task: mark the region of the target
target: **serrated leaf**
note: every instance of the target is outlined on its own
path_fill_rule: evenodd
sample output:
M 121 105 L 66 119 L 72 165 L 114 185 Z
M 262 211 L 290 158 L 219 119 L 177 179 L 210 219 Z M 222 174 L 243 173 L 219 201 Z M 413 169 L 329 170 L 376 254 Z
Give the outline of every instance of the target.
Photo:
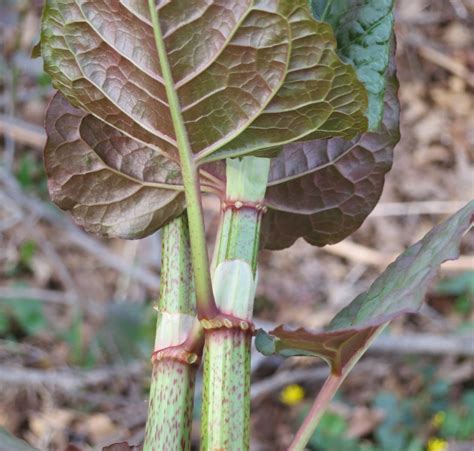
M 337 52 L 344 60 L 353 64 L 356 69 L 358 77 L 364 84 L 368 92 L 369 104 L 367 115 L 369 122 L 369 130 L 376 130 L 383 118 L 383 103 L 385 87 L 385 72 L 389 64 L 390 46 L 393 35 L 393 27 L 394 19 L 393 14 L 394 0 L 311 0 L 314 16 L 330 23 L 334 29 L 338 45 Z
M 471 226 L 474 216 L 474 201 L 472 201 L 450 218 L 434 228 L 420 241 L 411 246 L 393 262 L 368 290 L 357 297 L 346 307 L 339 312 L 324 332 L 314 332 L 303 329 L 292 331 L 281 326 L 268 334 L 262 331 L 258 334 L 256 344 L 258 349 L 265 354 L 277 353 L 285 356 L 296 355 L 309 355 L 318 356 L 326 360 L 331 367 L 333 374 L 343 377 L 367 349 L 371 342 L 383 329 L 391 319 L 404 313 L 419 311 L 429 284 L 442 262 L 457 258 L 462 237 Z
M 62 208 L 71 210 L 76 220 L 89 230 L 113 236 L 136 238 L 148 235 L 183 210 L 182 196 L 141 173 L 144 167 L 151 166 L 163 175 L 173 163 L 165 163 L 165 156 L 174 162 L 179 162 L 178 142 L 188 144 L 197 164 L 252 153 L 267 153 L 295 140 L 308 140 L 339 136 L 349 139 L 366 129 L 367 96 L 351 65 L 342 63 L 335 51 L 336 43 L 330 26 L 313 19 L 306 0 L 221 0 L 186 2 L 175 0 L 157 2 L 158 27 L 152 26 L 153 18 L 145 0 L 123 0 L 115 2 L 76 0 L 47 0 L 42 18 L 41 49 L 46 71 L 54 84 L 73 106 L 85 111 L 83 122 L 48 124 L 55 136 L 50 138 L 47 154 L 52 197 Z M 85 140 L 92 133 L 98 134 L 102 126 L 102 137 L 109 142 L 109 135 L 122 142 L 120 148 L 105 159 L 99 154 L 98 143 Z M 50 121 L 59 117 L 58 102 L 51 104 Z M 69 162 L 66 157 L 75 143 L 81 148 Z M 171 69 L 171 80 L 163 75 L 163 66 Z M 141 148 L 138 156 L 132 155 L 132 148 Z M 176 107 L 170 92 L 176 93 L 178 103 Z M 126 154 L 128 158 L 126 169 L 121 162 Z M 94 170 L 86 174 L 92 160 Z
M 262 240 L 267 249 L 281 249 L 291 246 L 297 238 L 302 237 L 312 245 L 322 246 L 340 241 L 360 227 L 362 223 L 378 202 L 383 188 L 385 175 L 391 168 L 393 157 L 393 149 L 400 139 L 399 126 L 399 104 L 397 96 L 398 84 L 396 77 L 395 62 L 393 58 L 386 75 L 388 80 L 384 104 L 384 119 L 377 132 L 368 132 L 350 141 L 338 138 L 295 143 L 286 146 L 281 154 L 272 160 L 272 164 L 266 198 L 266 203 L 269 208 L 263 219 Z

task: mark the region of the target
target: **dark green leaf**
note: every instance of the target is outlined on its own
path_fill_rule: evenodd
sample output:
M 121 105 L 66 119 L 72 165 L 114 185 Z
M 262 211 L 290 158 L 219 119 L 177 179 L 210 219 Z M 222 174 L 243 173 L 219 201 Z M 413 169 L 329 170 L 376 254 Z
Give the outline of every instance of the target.
M 434 228 L 420 241 L 411 246 L 392 263 L 367 291 L 361 294 L 337 314 L 325 331 L 317 333 L 302 329 L 291 331 L 281 326 L 270 333 L 260 332 L 257 338 L 257 348 L 265 354 L 277 353 L 285 356 L 298 355 L 312 355 L 321 357 L 328 362 L 334 374 L 343 376 L 348 372 L 374 339 L 391 319 L 404 313 L 416 312 L 420 309 L 429 283 L 436 273 L 439 266 L 444 261 L 457 258 L 462 237 L 471 226 L 474 214 L 474 201 L 470 201 L 464 208 L 447 220 Z
M 315 17 L 330 23 L 334 29 L 338 45 L 337 52 L 344 60 L 350 62 L 355 67 L 358 77 L 364 84 L 367 90 L 369 98 L 369 106 L 367 112 L 369 123 L 369 130 L 376 130 L 383 117 L 383 103 L 385 87 L 385 72 L 389 63 L 390 45 L 393 34 L 393 16 L 394 0 L 311 0 Z

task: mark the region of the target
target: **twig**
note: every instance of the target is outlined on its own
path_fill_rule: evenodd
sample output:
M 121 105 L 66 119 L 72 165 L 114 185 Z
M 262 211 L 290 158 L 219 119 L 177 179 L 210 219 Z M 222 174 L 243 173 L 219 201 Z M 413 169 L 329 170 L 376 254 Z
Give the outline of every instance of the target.
M 396 354 L 405 355 L 403 354 L 434 355 L 448 355 L 470 357 L 474 357 L 474 343 L 472 334 L 457 335 L 453 335 L 417 334 L 391 335 L 385 334 L 376 339 L 369 349 L 373 353 Z
M 63 232 L 67 233 L 70 242 L 80 247 L 94 256 L 106 265 L 121 272 L 127 273 L 132 277 L 139 281 L 149 288 L 155 290 L 159 288 L 159 276 L 143 266 L 131 266 L 119 256 L 109 250 L 107 246 L 83 232 L 69 220 L 64 216 L 58 214 L 53 208 L 39 200 L 27 195 L 23 193 L 14 179 L 9 172 L 0 167 L 0 180 L 4 185 L 6 193 L 19 204 L 21 204 L 26 210 L 59 227 Z
M 76 300 L 75 296 L 65 292 L 37 288 L 15 287 L 0 287 L 0 299 L 30 299 L 39 300 L 62 305 L 72 305 Z
M 356 263 L 361 263 L 367 265 L 379 267 L 384 267 L 394 260 L 392 256 L 382 254 L 382 253 L 351 241 L 346 240 L 336 244 L 324 247 L 323 250 L 331 254 L 348 259 L 349 260 Z
M 468 68 L 461 62 L 433 47 L 423 38 L 412 34 L 408 36 L 407 41 L 416 48 L 422 57 L 464 80 L 470 87 L 474 87 L 474 76 Z
M 72 306 L 77 305 L 79 300 L 75 292 L 67 292 L 44 289 L 25 287 L 0 287 L 0 304 L 2 299 L 15 300 L 19 302 L 23 299 L 34 300 L 40 302 L 47 302 L 52 304 Z M 85 309 L 89 313 L 96 315 L 102 315 L 106 309 L 102 304 L 81 298 L 80 301 L 80 305 L 81 309 Z
M 119 377 L 126 378 L 136 376 L 142 374 L 143 368 L 143 363 L 133 362 L 124 367 L 110 367 L 84 371 L 85 370 L 40 370 L 9 365 L 0 365 L 0 387 L 5 388 L 15 386 L 39 387 L 41 386 L 66 392 L 77 391 L 90 386 L 95 386 L 103 384 L 110 384 L 110 381 Z
M 381 203 L 377 205 L 369 217 L 402 216 L 416 215 L 435 214 L 437 215 L 452 214 L 462 208 L 469 200 L 464 201 L 433 201 L 411 202 L 399 202 Z
M 463 3 L 462 0 L 450 0 L 450 2 L 457 16 L 461 18 L 462 19 L 467 19 L 469 16 L 469 12 L 466 7 Z
M 318 383 L 323 382 L 329 374 L 329 369 L 326 367 L 316 367 L 317 368 L 294 369 L 296 370 L 278 372 L 273 376 L 252 384 L 251 391 L 251 399 L 254 400 L 261 397 L 275 392 L 283 388 L 287 385 L 298 382 L 307 381 L 305 382 Z
M 353 262 L 383 268 L 396 259 L 397 255 L 387 255 L 351 241 L 346 240 L 336 244 L 324 247 L 322 250 L 331 254 L 345 258 Z M 456 260 L 446 262 L 440 267 L 441 271 L 445 273 L 450 272 L 462 272 L 472 270 L 474 267 L 474 256 L 469 255 L 467 256 L 462 256 Z
M 4 115 L 0 115 L 0 135 L 8 137 L 16 142 L 38 148 L 43 148 L 46 142 L 46 135 L 44 129 L 15 117 Z

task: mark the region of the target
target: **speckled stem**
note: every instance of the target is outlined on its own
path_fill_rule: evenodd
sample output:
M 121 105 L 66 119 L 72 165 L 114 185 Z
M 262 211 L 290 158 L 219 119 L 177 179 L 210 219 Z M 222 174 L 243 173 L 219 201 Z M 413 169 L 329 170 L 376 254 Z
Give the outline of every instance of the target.
M 213 286 L 216 303 L 223 317 L 223 327 L 205 329 L 203 405 L 201 424 L 201 450 L 249 450 L 250 396 L 250 359 L 251 329 L 246 327 L 251 323 L 256 282 L 256 273 L 261 217 L 265 210 L 262 203 L 266 189 L 270 163 L 268 159 L 246 157 L 241 159 L 227 160 L 227 190 L 222 212 L 220 230 L 213 260 Z M 232 320 L 239 319 L 244 327 L 232 327 L 226 316 Z
M 148 416 L 144 446 L 144 451 L 181 450 L 189 450 L 191 446 L 191 431 L 195 377 L 199 350 L 185 345 L 195 327 L 195 298 L 190 255 L 189 235 L 186 216 L 184 215 L 173 221 L 163 229 L 163 245 L 160 298 L 158 305 L 158 319 L 156 332 L 155 349 L 153 356 L 153 367 Z
M 250 399 L 249 395 L 250 383 L 250 351 L 251 335 L 238 329 L 220 329 L 206 332 L 206 340 L 204 356 L 204 380 L 202 425 L 201 450 L 246 450 L 249 446 Z

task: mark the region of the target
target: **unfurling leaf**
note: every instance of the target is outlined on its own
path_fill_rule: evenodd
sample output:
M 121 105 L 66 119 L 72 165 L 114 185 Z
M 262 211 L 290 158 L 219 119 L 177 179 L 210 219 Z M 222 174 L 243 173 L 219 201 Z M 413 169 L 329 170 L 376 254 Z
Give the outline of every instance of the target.
M 420 241 L 411 246 L 393 262 L 368 290 L 357 297 L 346 307 L 339 312 L 324 332 L 313 332 L 303 329 L 291 331 L 281 326 L 269 333 L 259 332 L 256 343 L 259 350 L 265 354 L 277 353 L 285 356 L 302 355 L 318 356 L 326 360 L 335 374 L 344 376 L 352 367 L 369 346 L 371 342 L 383 329 L 391 319 L 404 313 L 418 312 L 421 306 L 430 281 L 435 275 L 439 266 L 445 261 L 457 258 L 462 237 L 471 226 L 474 216 L 474 201 L 472 201 L 450 218 L 434 228 Z
M 281 249 L 291 246 L 297 238 L 302 237 L 312 245 L 322 246 L 338 242 L 357 230 L 378 202 L 383 188 L 385 175 L 391 168 L 394 148 L 399 140 L 399 104 L 397 96 L 398 83 L 396 77 L 395 61 L 393 57 L 391 64 L 387 70 L 386 76 L 388 80 L 384 103 L 384 117 L 381 125 L 376 132 L 368 132 L 351 141 L 338 138 L 295 143 L 285 146 L 283 152 L 272 161 L 266 200 L 269 209 L 263 220 L 262 240 L 267 249 Z
M 48 123 L 50 137 L 47 150 L 51 193 L 61 207 L 72 211 L 75 218 L 90 230 L 114 236 L 138 238 L 151 233 L 183 210 L 183 196 L 177 190 L 176 166 L 179 162 L 176 132 L 176 118 L 172 117 L 162 70 L 163 64 L 168 63 L 171 70 L 173 89 L 179 99 L 179 112 L 189 145 L 197 164 L 238 156 L 272 152 L 291 142 L 321 139 L 337 136 L 349 139 L 366 130 L 367 95 L 350 64 L 343 64 L 335 52 L 336 43 L 330 25 L 314 20 L 306 0 L 221 0 L 184 2 L 180 0 L 158 0 L 157 8 L 161 34 L 153 30 L 147 2 L 143 0 L 104 1 L 66 0 L 47 0 L 42 18 L 41 53 L 53 84 L 75 108 L 80 108 L 85 114 L 72 109 L 58 99 L 52 103 L 48 121 L 58 118 L 59 125 Z M 164 43 L 167 62 L 159 60 L 155 38 Z M 102 141 L 90 138 L 100 133 Z M 68 162 L 67 151 L 74 155 Z M 72 150 L 77 143 L 81 150 Z
M 346 61 L 350 62 L 355 67 L 358 77 L 364 84 L 368 92 L 369 104 L 367 115 L 369 122 L 369 130 L 376 130 L 383 117 L 383 102 L 386 82 L 385 73 L 389 63 L 390 48 L 393 35 L 393 27 L 394 19 L 393 14 L 394 0 L 311 0 L 314 14 L 316 18 L 329 22 L 333 27 L 338 44 L 337 53 Z

